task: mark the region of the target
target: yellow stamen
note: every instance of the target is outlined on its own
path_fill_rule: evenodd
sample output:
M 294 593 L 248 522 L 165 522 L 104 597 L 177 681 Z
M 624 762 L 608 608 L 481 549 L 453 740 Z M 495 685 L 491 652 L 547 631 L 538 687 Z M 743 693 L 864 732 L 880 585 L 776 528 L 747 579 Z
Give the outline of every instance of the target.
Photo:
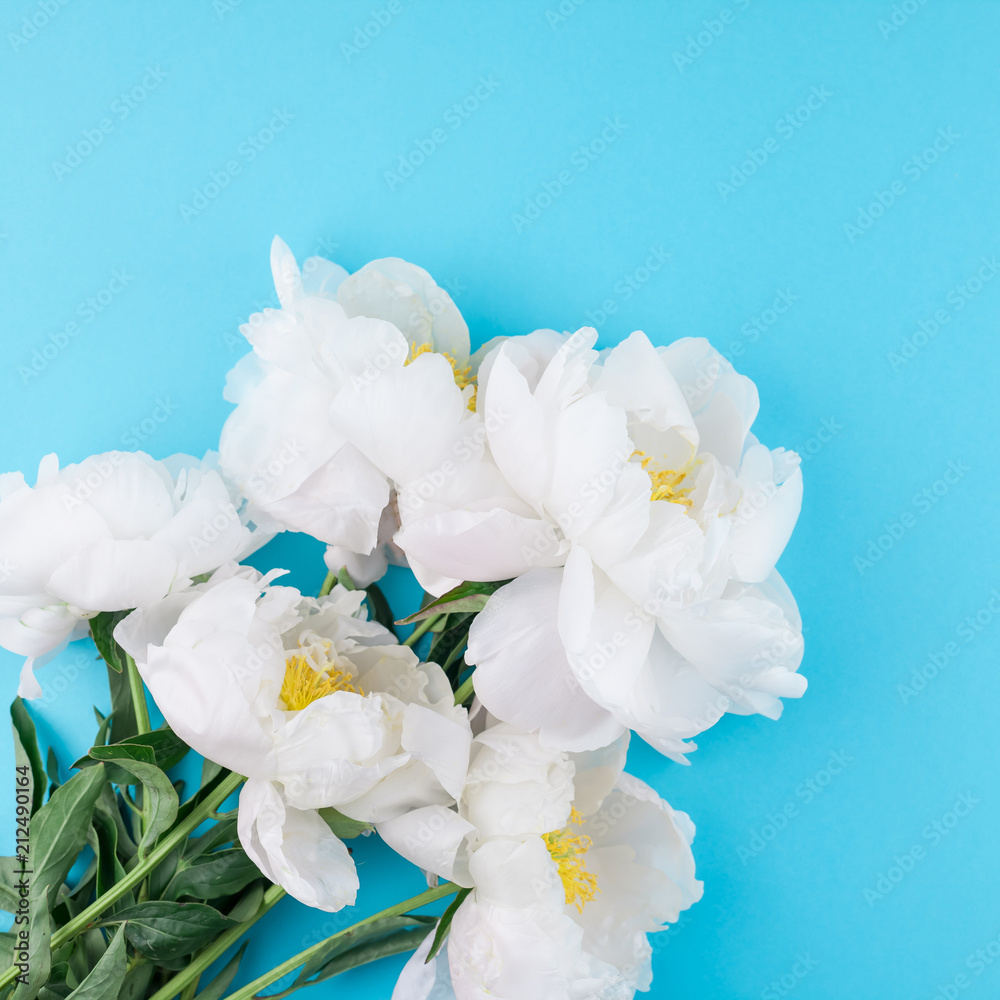
M 694 503 L 687 495 L 692 487 L 682 488 L 680 486 L 687 474 L 670 469 L 664 470 L 655 468 L 653 461 L 644 451 L 636 450 L 632 457 L 640 456 L 640 465 L 649 476 L 651 481 L 651 501 L 663 500 L 691 507 Z
M 583 856 L 592 845 L 591 837 L 571 831 L 571 827 L 582 825 L 583 819 L 574 808 L 570 815 L 569 824 L 561 830 L 553 831 L 543 835 L 543 840 L 551 856 L 556 863 L 559 875 L 563 884 L 566 904 L 574 904 L 581 913 L 585 904 L 594 899 L 599 890 L 597 877 L 586 869 Z
M 288 711 L 298 711 L 319 699 L 337 691 L 346 691 L 358 694 L 364 694 L 360 687 L 356 686 L 352 675 L 337 668 L 331 655 L 329 640 L 324 640 L 319 648 L 314 644 L 286 654 L 286 669 L 279 697 Z
M 474 412 L 476 405 L 476 396 L 477 388 L 476 377 L 471 374 L 471 365 L 459 368 L 459 362 L 448 352 L 444 351 L 440 354 L 447 360 L 453 371 L 453 375 L 456 385 L 463 390 L 468 386 L 473 386 L 473 392 L 468 403 L 468 409 Z M 404 364 L 408 365 L 421 355 L 427 353 L 433 353 L 433 346 L 430 342 L 419 345 L 411 344 L 409 356 Z

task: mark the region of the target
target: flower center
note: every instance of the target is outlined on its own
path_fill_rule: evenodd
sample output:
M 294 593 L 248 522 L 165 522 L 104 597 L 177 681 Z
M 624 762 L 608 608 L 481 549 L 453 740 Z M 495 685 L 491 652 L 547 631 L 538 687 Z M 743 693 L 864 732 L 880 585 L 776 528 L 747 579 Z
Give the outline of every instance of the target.
M 658 469 L 655 465 L 652 458 L 642 451 L 636 449 L 632 457 L 640 457 L 640 465 L 649 476 L 651 481 L 651 501 L 663 500 L 684 505 L 689 507 L 693 505 L 693 501 L 689 497 L 690 488 L 682 488 L 680 485 L 686 477 L 686 473 L 668 469 Z
M 582 912 L 585 904 L 594 899 L 599 889 L 597 883 L 599 878 L 586 869 L 583 856 L 593 844 L 590 837 L 573 831 L 572 827 L 581 825 L 583 821 L 579 813 L 573 808 L 570 815 L 569 823 L 566 827 L 543 835 L 543 840 L 552 858 L 556 863 L 564 889 L 566 903 L 575 905 L 578 911 Z
M 330 654 L 330 642 L 313 636 L 314 640 L 307 646 L 300 641 L 300 650 L 286 653 L 286 668 L 279 696 L 287 711 L 299 711 L 315 701 L 337 691 L 346 691 L 358 694 L 365 694 L 354 682 L 352 675 L 337 668 Z
M 453 371 L 454 380 L 459 388 L 463 389 L 470 385 L 473 386 L 473 392 L 468 403 L 468 409 L 474 412 L 476 405 L 476 394 L 477 388 L 476 377 L 471 374 L 471 366 L 460 367 L 456 359 L 448 352 L 439 352 L 449 363 Z M 409 364 L 422 354 L 429 353 L 434 353 L 432 344 L 427 342 L 418 346 L 411 343 L 409 356 L 404 364 Z

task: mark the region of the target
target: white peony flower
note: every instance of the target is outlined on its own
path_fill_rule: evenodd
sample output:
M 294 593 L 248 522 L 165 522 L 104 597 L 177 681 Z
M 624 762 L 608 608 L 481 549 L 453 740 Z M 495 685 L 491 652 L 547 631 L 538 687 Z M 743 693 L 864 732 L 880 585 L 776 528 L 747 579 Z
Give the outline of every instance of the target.
M 50 454 L 41 461 L 35 486 L 29 488 L 21 472 L 0 475 L 0 645 L 27 658 L 21 678 L 20 695 L 37 698 L 42 692 L 31 671 L 36 662 L 86 634 L 89 619 L 100 612 L 124 610 L 155 601 L 189 584 L 191 578 L 212 571 L 229 560 L 242 558 L 270 536 L 250 531 L 244 522 L 248 515 L 208 458 L 203 461 L 180 454 L 160 463 L 144 453 L 107 452 L 59 469 L 57 456 Z
M 646 935 L 661 929 L 701 897 L 703 884 L 696 879 L 691 849 L 695 829 L 686 815 L 675 811 L 644 783 L 622 772 L 628 737 L 596 752 L 573 755 L 543 747 L 537 737 L 500 723 L 476 737 L 466 788 L 455 812 L 440 808 L 417 811 L 378 828 L 392 847 L 431 872 L 473 889 L 455 912 L 445 950 L 428 965 L 429 938 L 405 966 L 392 1000 L 431 1000 L 452 996 L 465 1000 L 495 997 L 499 1000 L 624 1000 L 649 987 L 651 950 Z
M 421 663 L 408 647 L 397 645 L 383 626 L 367 620 L 361 606 L 365 593 L 336 586 L 328 597 L 314 600 L 289 587 L 274 586 L 253 569 L 231 565 L 220 569 L 208 582 L 131 613 L 115 630 L 115 639 L 135 658 L 141 675 L 171 728 L 200 754 L 248 778 L 240 796 L 239 835 L 245 850 L 267 876 L 306 904 L 333 911 L 353 902 L 358 883 L 350 855 L 316 811 L 329 806 L 361 822 L 380 822 L 429 804 L 447 805 L 462 793 L 472 732 L 464 709 L 455 706 L 448 679 L 435 663 Z
M 399 489 L 402 528 L 395 538 L 424 587 L 437 595 L 463 581 L 514 581 L 497 591 L 472 626 L 467 660 L 477 665 L 475 689 L 490 712 L 567 750 L 583 750 L 606 744 L 628 726 L 667 755 L 679 759 L 694 746 L 683 741 L 712 726 L 726 711 L 780 715 L 782 697 L 802 695 L 806 682 L 796 672 L 802 654 L 801 625 L 792 597 L 773 569 L 798 516 L 802 483 L 797 455 L 764 449 L 748 431 L 757 411 L 757 390 L 703 340 L 688 339 L 658 350 L 639 332 L 601 357 L 592 349 L 597 334 L 586 328 L 570 336 L 543 331 L 502 341 L 486 354 L 478 371 L 477 412 L 485 447 L 435 491 Z
M 395 258 L 371 262 L 350 278 L 342 268 L 320 258 L 309 258 L 300 272 L 288 247 L 276 236 L 271 249 L 272 270 L 281 309 L 266 309 L 240 328 L 254 349 L 229 373 L 225 396 L 238 405 L 223 427 L 220 446 L 222 466 L 246 495 L 272 518 L 276 527 L 306 532 L 331 545 L 330 561 L 352 566 L 368 583 L 385 564 L 386 552 L 377 550 L 397 527 L 391 519 L 380 537 L 379 528 L 390 508 L 392 480 L 396 477 L 417 478 L 440 462 L 441 447 L 435 435 L 436 410 L 442 397 L 455 397 L 459 410 L 472 395 L 467 328 L 451 299 L 422 269 Z M 375 426 L 368 433 L 384 435 L 395 443 L 395 453 L 382 455 L 357 447 L 350 434 L 357 420 L 353 407 L 363 407 Z

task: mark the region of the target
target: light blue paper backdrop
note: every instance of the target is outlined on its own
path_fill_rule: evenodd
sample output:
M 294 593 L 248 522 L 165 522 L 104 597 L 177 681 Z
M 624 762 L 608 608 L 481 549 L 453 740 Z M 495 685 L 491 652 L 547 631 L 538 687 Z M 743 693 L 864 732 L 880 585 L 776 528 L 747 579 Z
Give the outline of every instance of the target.
M 156 456 L 212 448 L 228 408 L 220 396 L 225 373 L 244 350 L 236 326 L 272 298 L 267 248 L 278 232 L 301 258 L 320 251 L 353 269 L 375 256 L 398 255 L 422 264 L 453 294 L 475 338 L 596 322 L 606 345 L 639 328 L 661 344 L 683 335 L 707 335 L 761 390 L 760 438 L 803 453 L 806 489 L 801 521 L 781 564 L 806 620 L 808 694 L 779 720 L 728 718 L 702 737 L 687 769 L 634 745 L 630 766 L 695 820 L 704 899 L 671 933 L 656 937 L 654 998 L 986 998 L 1000 992 L 1000 794 L 997 377 L 1000 228 L 1000 5 L 974 2 L 771 3 L 437 2 L 266 3 L 261 0 L 143 4 L 15 0 L 0 9 L 0 392 L 3 426 L 0 467 L 28 472 L 52 449 L 67 463 L 101 450 L 143 447 Z M 106 703 L 102 672 L 82 643 L 40 673 L 47 699 L 32 706 L 43 736 L 70 762 L 90 741 L 89 703 Z M 286 901 L 257 928 L 242 982 L 346 922 Z M 420 888 L 421 879 L 372 842 L 361 845 L 361 915 Z M 259 559 L 292 569 L 292 582 L 314 589 L 322 579 L 321 546 L 287 535 Z M 401 958 L 319 987 L 317 995 L 388 998 Z M 2 702 L 14 697 L 19 659 L 2 655 Z M 12 802 L 12 746 L 3 739 L 0 794 Z M 2 854 L 13 848 L 13 820 L 2 810 Z

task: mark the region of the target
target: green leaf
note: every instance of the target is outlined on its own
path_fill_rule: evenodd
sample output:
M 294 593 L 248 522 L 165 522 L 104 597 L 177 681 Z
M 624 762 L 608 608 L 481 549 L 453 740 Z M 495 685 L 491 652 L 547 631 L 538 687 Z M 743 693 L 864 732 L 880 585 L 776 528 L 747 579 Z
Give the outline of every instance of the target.
M 30 773 L 32 794 L 31 815 L 42 806 L 47 783 L 45 772 L 37 740 L 35 725 L 22 699 L 18 696 L 11 705 L 10 709 L 14 731 L 16 766 L 28 766 Z
M 11 1000 L 35 1000 L 42 988 L 49 981 L 52 965 L 52 955 L 50 946 L 51 934 L 51 927 L 48 910 L 43 901 L 52 887 L 46 883 L 39 883 L 37 898 L 33 898 L 28 926 L 29 939 L 27 983 L 18 983 L 11 996 Z M 36 896 L 33 883 L 32 890 L 32 898 Z
M 395 636 L 394 617 L 388 601 L 383 592 L 375 583 L 365 588 L 366 597 L 370 610 L 372 619 L 387 628 Z
M 137 734 L 138 730 L 127 670 L 119 672 L 108 665 L 108 681 L 111 698 L 111 720 L 110 738 L 112 743 L 118 743 Z
M 118 995 L 118 1000 L 144 1000 L 149 994 L 149 984 L 157 970 L 156 966 L 146 962 L 141 962 L 134 965 L 127 975 Z
M 427 660 L 441 665 L 446 671 L 453 661 L 459 657 L 467 645 L 469 630 L 474 615 L 469 614 L 448 615 L 448 627 L 440 633 L 434 634 L 427 656 Z
M 208 985 L 205 989 L 196 995 L 196 1000 L 221 1000 L 226 994 L 238 970 L 242 958 L 249 943 L 248 941 L 244 941 L 240 948 L 219 973 Z
M 181 761 L 190 749 L 169 727 L 164 726 L 145 734 L 139 734 L 106 746 L 98 745 L 92 746 L 87 756 L 97 760 L 114 760 L 119 754 L 141 762 L 152 764 L 165 771 L 173 767 Z
M 416 948 L 437 921 L 436 917 L 413 914 L 379 918 L 354 929 L 350 929 L 344 932 L 317 953 L 310 961 L 305 964 L 293 983 L 294 988 L 321 981 L 338 972 L 327 972 L 335 961 L 349 952 L 377 944 L 384 939 L 401 931 L 418 933 L 417 943 L 410 947 Z M 336 970 L 341 971 L 360 963 L 352 963 Z M 385 954 L 396 954 L 395 950 Z
M 17 883 L 19 879 L 21 870 L 21 863 L 17 857 L 0 857 L 0 909 L 11 914 L 16 913 L 20 896 Z
M 493 593 L 511 581 L 504 581 L 484 583 L 476 582 L 464 582 L 422 608 L 417 612 L 395 623 L 400 625 L 413 623 L 432 616 L 447 613 L 477 613 L 482 610 Z
M 90 928 L 82 933 L 75 941 L 71 943 L 73 952 L 70 958 L 70 964 L 73 968 L 75 978 L 73 984 L 77 986 L 98 963 L 107 951 L 109 944 L 102 929 Z
M 183 896 L 190 896 L 197 899 L 208 900 L 231 895 L 239 892 L 260 876 L 260 871 L 240 847 L 209 854 L 195 863 L 178 871 L 163 893 L 163 899 L 176 900 Z
M 118 830 L 112 818 L 103 810 L 96 807 L 92 819 L 92 835 L 89 839 L 97 861 L 96 882 L 96 891 L 98 896 L 102 895 L 112 887 L 126 873 L 117 856 L 118 840 Z
M 104 786 L 95 808 L 95 813 L 100 812 L 110 819 L 114 823 L 117 833 L 117 841 L 116 850 L 128 862 L 137 852 L 137 848 L 131 836 L 131 831 L 122 814 L 123 801 L 110 784 Z
M 337 574 L 337 583 L 346 589 L 346 590 L 353 591 L 357 589 L 357 587 L 345 566 L 340 569 Z
M 173 850 L 154 868 L 149 877 L 149 887 L 148 898 L 158 899 L 163 898 L 164 891 L 176 873 L 180 859 L 180 847 Z
M 327 824 L 335 835 L 342 840 L 352 839 L 368 833 L 373 830 L 372 824 L 352 819 L 344 815 L 332 807 L 326 807 L 318 810 L 321 817 Z
M 123 757 L 109 758 L 109 763 L 131 775 L 136 780 L 123 782 L 129 784 L 142 784 L 143 795 L 148 797 L 148 808 L 144 811 L 148 822 L 138 846 L 140 857 L 154 844 L 159 835 L 171 827 L 177 818 L 179 803 L 177 792 L 164 772 L 154 765 Z
M 9 967 L 13 962 L 14 949 L 18 935 L 12 930 L 0 933 L 0 968 L 5 969 Z
M 319 983 L 349 970 L 387 957 L 417 949 L 430 932 L 427 926 L 404 928 L 365 942 L 341 952 L 327 962 L 315 977 L 298 985 L 294 983 L 292 987 L 277 996 L 283 996 L 303 986 Z
M 205 757 L 202 766 L 200 788 L 203 788 L 217 779 L 219 775 L 224 773 L 225 769 L 217 763 Z
M 112 719 L 111 715 L 105 717 L 94 707 L 94 712 L 99 724 L 98 730 L 94 740 L 94 744 L 102 746 L 106 744 L 111 725 Z
M 90 629 L 92 637 L 100 655 L 114 672 L 121 673 L 126 663 L 124 652 L 113 638 L 113 632 L 118 623 L 130 613 L 129 610 L 113 612 L 101 612 L 90 620 Z
M 472 888 L 462 888 L 454 898 L 439 920 L 435 931 L 434 938 L 425 963 L 429 963 L 438 953 L 449 931 L 454 916 L 458 909 L 471 892 Z
M 127 958 L 124 933 L 124 927 L 119 927 L 105 953 L 82 982 L 70 995 L 68 1000 L 106 1000 L 111 997 L 117 997 L 127 973 Z
M 89 766 L 95 761 L 104 761 L 113 762 L 119 759 L 126 759 L 155 766 L 155 755 L 151 747 L 141 744 L 131 744 L 124 742 L 119 744 L 112 744 L 108 746 L 93 746 L 88 753 L 74 762 L 71 767 L 80 769 Z M 116 773 L 115 768 L 108 768 L 109 772 L 112 776 L 112 780 L 119 784 L 131 784 L 128 778 Z
M 262 905 L 265 890 L 265 881 L 262 877 L 258 882 L 252 884 L 227 913 L 226 916 L 238 923 L 243 923 L 256 915 Z M 271 881 L 267 880 L 266 885 L 271 886 Z
M 102 925 L 125 923 L 125 935 L 131 944 L 146 957 L 154 962 L 175 960 L 191 953 L 213 939 L 223 931 L 235 925 L 234 921 L 224 916 L 217 910 L 203 903 L 182 903 L 160 900 L 136 904 L 102 921 Z
M 202 835 L 188 840 L 184 847 L 184 859 L 191 860 L 210 852 L 223 845 L 234 843 L 238 837 L 238 821 L 237 810 L 224 815 Z
M 76 774 L 54 792 L 49 800 L 31 819 L 31 862 L 34 872 L 32 886 L 48 886 L 47 905 L 51 906 L 76 859 L 85 845 L 96 803 L 106 780 L 103 765 L 99 764 Z
M 46 769 L 46 773 L 50 783 L 49 792 L 50 796 L 61 783 L 59 777 L 59 767 L 57 758 L 54 749 L 50 746 L 47 754 Z

